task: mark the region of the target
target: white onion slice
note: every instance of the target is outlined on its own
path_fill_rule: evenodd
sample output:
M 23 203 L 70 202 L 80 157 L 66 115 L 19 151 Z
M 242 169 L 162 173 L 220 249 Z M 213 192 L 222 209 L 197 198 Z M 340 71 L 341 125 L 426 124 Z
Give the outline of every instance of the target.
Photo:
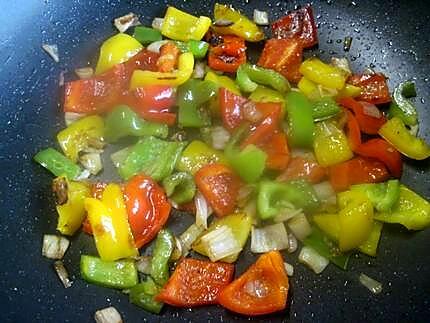
M 83 117 L 85 117 L 85 114 L 83 114 L 72 112 L 65 112 L 64 117 L 65 122 L 66 126 L 68 126 L 74 122 L 82 118 Z
M 289 246 L 288 234 L 283 223 L 279 223 L 275 224 L 269 225 L 260 228 L 252 227 L 251 236 L 251 252 L 256 253 L 263 253 L 274 250 L 283 250 L 288 248 Z
M 191 248 L 191 246 L 204 231 L 205 230 L 203 227 L 199 226 L 194 223 L 185 231 L 180 235 L 179 240 L 181 244 L 182 250 L 182 256 L 186 256 Z
M 319 254 L 313 249 L 309 247 L 305 246 L 301 249 L 301 250 L 298 258 L 300 262 L 306 265 L 311 269 L 317 274 L 321 273 L 327 266 L 329 264 L 329 260 Z
M 87 79 L 91 78 L 94 74 L 94 71 L 92 67 L 84 67 L 80 68 L 76 68 L 75 70 L 75 74 L 81 79 Z
M 207 220 L 210 215 L 212 212 L 212 210 L 209 205 L 205 198 L 201 193 L 200 191 L 197 191 L 194 200 L 195 205 L 196 209 L 196 220 L 195 222 L 197 226 L 200 226 L 207 230 L 208 225 L 207 224 Z
M 294 268 L 291 264 L 284 262 L 284 266 L 287 274 L 289 276 L 293 276 L 294 272 Z
M 359 279 L 360 283 L 366 287 L 368 289 L 374 294 L 379 294 L 381 291 L 382 293 L 382 284 L 379 282 L 370 277 L 363 273 L 361 273 L 359 277 Z
M 153 259 L 149 256 L 140 256 L 135 258 L 136 260 L 135 262 L 138 272 L 145 274 L 150 274 L 151 270 L 151 259 Z
M 378 119 L 382 117 L 382 113 L 381 112 L 376 106 L 376 105 L 363 101 L 359 101 L 363 108 L 363 113 L 371 117 L 378 118 Z
M 225 147 L 230 138 L 230 134 L 224 127 L 220 126 L 213 126 L 211 130 L 212 144 L 213 148 L 220 150 L 223 150 Z
M 262 11 L 255 9 L 254 10 L 253 15 L 253 19 L 256 24 L 259 25 L 269 25 L 268 13 L 266 11 Z
M 114 19 L 114 24 L 120 33 L 123 33 L 131 27 L 136 26 L 141 24 L 137 15 L 131 12 L 127 14 L 118 18 Z
M 45 234 L 43 237 L 42 255 L 48 258 L 53 259 L 62 259 L 64 255 L 70 244 L 70 241 L 66 238 L 61 236 Z
M 312 230 L 312 229 L 306 217 L 303 213 L 297 215 L 288 221 L 287 224 L 289 228 L 295 236 L 295 237 L 301 241 L 303 241 L 307 236 L 311 234 Z
M 79 157 L 79 161 L 85 169 L 86 169 L 93 175 L 97 175 L 103 168 L 101 157 L 99 153 L 87 153 L 85 154 L 84 154 Z
M 212 262 L 215 262 L 226 257 L 234 255 L 240 252 L 242 248 L 237 240 L 234 235 L 231 228 L 225 225 L 224 225 L 206 234 L 201 237 L 201 241 L 203 245 L 208 256 Z
M 43 44 L 42 47 L 45 52 L 57 63 L 59 62 L 59 53 L 58 46 L 55 44 Z
M 192 76 L 192 78 L 198 79 L 202 79 L 205 77 L 206 71 L 206 63 L 202 61 L 197 61 L 194 66 L 194 70 Z
M 152 28 L 156 29 L 161 31 L 164 21 L 164 18 L 161 18 L 157 17 L 153 19 L 152 24 Z
M 123 323 L 123 321 L 120 314 L 116 309 L 116 308 L 112 306 L 96 311 L 95 314 L 94 318 L 96 322 L 97 323 Z
M 336 67 L 342 70 L 345 74 L 345 75 L 350 76 L 352 73 L 348 60 L 344 57 L 340 58 L 332 57 L 331 60 L 331 65 Z
M 58 260 L 54 262 L 54 268 L 60 280 L 65 288 L 68 288 L 72 286 L 72 282 L 69 278 L 68 272 L 67 271 L 62 261 L 60 260 Z
M 298 244 L 297 238 L 292 233 L 288 233 L 288 236 L 289 246 L 287 250 L 289 253 L 293 253 L 297 250 Z

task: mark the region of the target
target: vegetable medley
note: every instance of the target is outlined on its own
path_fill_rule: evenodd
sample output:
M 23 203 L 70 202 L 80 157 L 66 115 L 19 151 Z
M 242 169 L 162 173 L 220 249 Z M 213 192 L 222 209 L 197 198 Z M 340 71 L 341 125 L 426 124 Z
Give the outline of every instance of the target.
M 267 13 L 256 10 L 252 21 L 230 6 L 215 4 L 213 19 L 203 16 L 197 17 L 169 6 L 163 18 L 155 18 L 152 27 L 141 26 L 136 15 L 130 14 L 115 20 L 119 33 L 103 42 L 94 72 L 90 67 L 76 69 L 80 79 L 64 83 L 64 109 L 67 127 L 56 135 L 60 149 L 48 148 L 37 153 L 34 159 L 56 176 L 52 185 L 57 205 L 59 235 L 44 235 L 43 255 L 60 260 L 70 244 L 67 238 L 82 230 L 93 237 L 99 255 L 82 255 L 80 264 L 81 278 L 91 283 L 126 291 L 131 302 L 153 313 L 159 313 L 164 305 L 184 307 L 218 304 L 231 311 L 246 315 L 261 315 L 285 309 L 293 267 L 283 259 L 280 251 L 295 252 L 300 245 L 299 260 L 318 274 L 331 262 L 345 271 L 351 254 L 357 251 L 375 257 L 384 223 L 398 223 L 411 230 L 421 230 L 430 225 L 430 203 L 400 182 L 404 157 L 422 161 L 430 156 L 430 146 L 417 136 L 418 120 L 417 110 L 408 98 L 416 96 L 414 82 L 408 81 L 399 84 L 390 95 L 386 75 L 370 70 L 353 74 L 346 58 L 333 58 L 329 63 L 314 57 L 303 60 L 303 51 L 319 43 L 311 5 L 293 11 L 271 24 L 271 38 L 267 39 L 260 25 L 269 25 Z M 101 155 L 108 144 L 132 142 L 110 156 L 124 183 L 109 183 L 87 178 L 103 170 Z M 173 208 L 187 211 L 195 216 L 195 222 L 178 237 L 165 227 Z M 234 265 L 250 236 L 252 253 L 262 254 L 244 273 L 234 273 Z M 264 47 L 256 64 L 248 62 L 247 42 L 262 42 Z M 55 267 L 65 287 L 71 286 L 63 262 L 57 261 Z M 378 283 L 363 274 L 359 280 L 380 291 Z M 119 315 L 114 308 L 97 312 L 96 317 Z M 154 240 L 151 257 L 139 255 Z M 131 35 L 124 31 L 134 26 Z

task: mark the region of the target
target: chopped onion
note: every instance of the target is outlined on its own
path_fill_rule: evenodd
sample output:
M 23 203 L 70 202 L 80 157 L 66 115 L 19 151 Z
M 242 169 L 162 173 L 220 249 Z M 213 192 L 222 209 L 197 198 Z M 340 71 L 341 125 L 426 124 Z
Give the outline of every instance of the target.
M 292 265 L 285 262 L 284 261 L 284 265 L 287 275 L 289 276 L 293 276 L 294 272 L 294 267 Z
M 94 74 L 94 71 L 92 67 L 82 67 L 84 68 L 79 68 L 75 69 L 75 72 L 80 79 L 87 79 L 91 78 Z
M 59 78 L 58 83 L 60 87 L 64 86 L 65 81 L 64 74 L 66 72 L 62 71 L 61 71 L 59 75 Z
M 76 113 L 72 112 L 65 112 L 64 119 L 65 117 L 65 122 L 66 126 L 68 126 L 74 122 L 85 116 L 85 114 Z
M 42 255 L 48 258 L 53 259 L 62 259 L 65 253 L 68 248 L 70 243 L 68 239 L 64 237 L 55 235 L 51 235 L 45 234 L 43 237 Z
M 59 53 L 58 46 L 55 44 L 49 45 L 51 44 L 43 44 L 42 47 L 54 61 L 58 63 L 59 61 Z
M 153 259 L 149 256 L 140 256 L 135 258 L 136 261 L 135 262 L 137 270 L 141 273 L 146 274 L 150 274 L 151 268 L 151 259 Z
M 298 244 L 297 238 L 296 238 L 294 234 L 290 233 L 288 233 L 288 236 L 289 246 L 287 250 L 289 253 L 293 253 L 297 250 Z
M 208 256 L 213 263 L 223 258 L 237 254 L 243 249 L 233 234 L 232 229 L 225 225 L 224 225 L 202 236 L 201 239 L 203 245 Z
M 318 92 L 320 97 L 334 97 L 338 95 L 338 91 L 335 89 L 330 88 L 322 86 L 323 85 L 319 85 L 317 86 Z
M 302 241 L 312 232 L 312 229 L 306 217 L 303 213 L 297 215 L 288 221 L 287 224 L 290 230 L 292 231 L 296 238 Z
M 287 221 L 296 216 L 303 213 L 303 210 L 301 209 L 295 209 L 293 205 L 290 206 L 292 207 L 287 207 L 283 209 L 280 213 L 276 215 L 273 221 L 276 223 L 284 222 Z
M 313 185 L 314 190 L 319 200 L 328 202 L 328 203 L 332 204 L 336 204 L 336 194 L 332 186 L 329 181 L 325 181 L 320 183 Z
M 251 185 L 242 185 L 238 192 L 237 199 L 237 205 L 241 208 L 245 207 L 245 206 L 249 200 L 253 193 L 255 189 L 255 186 Z
M 123 323 L 123 321 L 120 314 L 116 309 L 116 308 L 112 306 L 107 308 L 106 308 L 96 311 L 95 314 L 94 318 L 96 322 L 97 323 Z
M 230 138 L 230 134 L 224 127 L 220 126 L 213 126 L 211 130 L 212 142 L 212 146 L 216 149 L 223 150 L 225 147 Z
M 362 272 L 359 276 L 359 280 L 362 285 L 363 285 L 368 289 L 374 294 L 379 294 L 382 290 L 382 284 L 379 282 L 370 277 L 363 273 Z
M 113 163 L 117 168 L 122 164 L 129 154 L 131 150 L 132 147 L 126 147 L 112 154 L 111 155 L 110 157 Z
M 256 24 L 259 25 L 269 25 L 268 13 L 266 11 L 262 11 L 255 9 L 254 10 L 253 15 L 253 19 Z
M 118 18 L 114 19 L 114 24 L 120 33 L 124 33 L 125 31 L 131 27 L 136 26 L 141 24 L 137 15 L 131 12 L 127 14 Z
M 363 113 L 368 116 L 376 118 L 381 118 L 382 116 L 382 114 L 380 110 L 376 107 L 376 105 L 363 101 L 359 101 L 363 108 Z
M 250 199 L 246 205 L 244 206 L 243 211 L 245 214 L 249 215 L 252 219 L 253 224 L 256 224 L 257 222 L 257 209 L 256 200 L 254 199 Z
M 313 249 L 307 246 L 303 246 L 301 250 L 298 258 L 300 262 L 306 265 L 311 269 L 317 274 L 321 273 L 327 266 L 329 264 L 329 260 L 319 254 Z
M 157 17 L 153 19 L 152 24 L 152 28 L 156 29 L 161 31 L 164 21 L 164 18 L 161 18 Z
M 233 21 L 226 19 L 219 19 L 215 21 L 214 21 L 213 25 L 217 27 L 228 27 L 233 25 L 234 23 Z
M 209 205 L 205 198 L 201 193 L 200 191 L 197 191 L 194 200 L 195 205 L 196 209 L 196 225 L 203 227 L 205 229 L 207 229 L 207 220 L 210 215 L 212 212 L 212 210 Z
M 181 241 L 176 236 L 175 239 L 175 247 L 170 258 L 171 261 L 175 261 L 181 258 L 183 253 Z
M 85 169 L 89 170 L 92 175 L 97 175 L 102 169 L 103 168 L 101 159 L 100 154 L 96 153 L 88 153 L 81 155 L 79 158 L 80 163 L 82 164 Z
M 58 260 L 54 262 L 54 268 L 60 280 L 65 288 L 68 288 L 72 286 L 72 282 L 69 278 L 68 273 L 62 261 L 60 260 Z
M 263 253 L 274 250 L 283 250 L 288 248 L 289 246 L 288 234 L 283 223 L 279 223 L 275 224 L 269 225 L 260 228 L 252 227 L 251 236 L 251 252 L 256 253 Z
M 352 73 L 348 60 L 344 57 L 340 58 L 332 57 L 331 60 L 331 65 L 336 67 L 340 69 L 344 72 L 345 72 L 345 75 L 350 76 Z
M 159 40 L 161 41 L 156 41 L 148 45 L 146 49 L 149 51 L 156 53 L 160 53 L 160 48 L 169 41 L 167 40 Z
M 85 169 L 83 170 L 82 171 L 79 176 L 74 179 L 78 181 L 82 180 L 87 179 L 89 178 L 91 174 L 89 170 Z
M 182 256 L 186 256 L 191 248 L 192 245 L 197 239 L 204 231 L 205 230 L 203 227 L 199 226 L 194 223 L 189 228 L 188 226 L 187 230 L 180 235 L 179 240 L 181 244 L 182 250 Z
M 205 77 L 206 71 L 206 63 L 202 61 L 195 62 L 194 69 L 192 77 L 196 79 L 202 79 Z
M 256 103 L 252 101 L 249 101 L 243 105 L 243 113 L 244 119 L 245 119 L 253 123 L 255 123 L 259 121 L 263 116 L 261 112 L 257 109 L 256 104 Z
M 368 67 L 366 67 L 363 72 L 363 75 L 375 75 L 376 73 L 372 68 Z

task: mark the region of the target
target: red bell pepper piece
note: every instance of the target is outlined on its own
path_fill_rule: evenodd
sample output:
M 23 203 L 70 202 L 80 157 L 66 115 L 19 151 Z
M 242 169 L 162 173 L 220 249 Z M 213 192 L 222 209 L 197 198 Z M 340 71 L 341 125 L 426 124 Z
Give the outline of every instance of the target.
M 361 144 L 361 133 L 359 124 L 353 113 L 348 110 L 344 109 L 347 116 L 346 131 L 346 132 L 348 139 L 349 144 L 352 151 L 356 151 L 356 150 Z
M 370 103 L 377 104 L 389 103 L 391 100 L 390 94 L 386 78 L 383 74 L 379 73 L 373 74 L 352 75 L 347 82 L 362 89 L 361 95 L 357 97 L 357 100 L 361 100 L 366 101 Z
M 267 154 L 266 166 L 270 169 L 275 170 L 284 170 L 287 166 L 289 162 L 289 151 L 287 142 L 287 138 L 285 134 L 280 132 L 275 132 L 265 143 L 257 145 Z
M 166 284 L 156 297 L 156 300 L 162 302 L 175 306 L 182 307 L 191 307 L 204 305 L 215 304 L 219 293 L 230 283 L 233 278 L 234 268 L 233 264 L 219 262 L 213 263 L 213 262 L 189 258 L 184 258 L 178 265 Z
M 244 39 L 236 36 L 228 35 L 212 35 L 210 38 L 210 45 L 208 59 L 208 63 L 209 67 L 215 70 L 226 72 L 234 73 L 238 68 L 241 64 L 246 63 L 246 47 Z
M 382 138 L 376 138 L 369 140 L 357 147 L 356 152 L 358 154 L 365 157 L 372 157 L 380 161 L 385 164 L 392 175 L 397 178 L 401 177 L 403 165 L 401 155 L 394 147 Z
M 134 70 L 138 69 L 142 70 L 157 71 L 157 62 L 159 58 L 160 54 L 150 51 L 146 49 L 142 49 L 140 52 L 133 56 L 127 61 L 123 63 L 126 68 L 128 76 L 130 79 Z
M 367 134 L 377 134 L 381 126 L 386 122 L 386 119 L 381 112 L 379 117 L 372 115 L 366 114 L 365 109 L 363 105 L 369 103 L 365 102 L 361 103 L 349 97 L 346 97 L 339 99 L 339 103 L 346 108 L 352 111 L 359 125 L 361 131 Z M 373 108 L 377 109 L 375 105 Z
M 255 263 L 250 266 L 247 271 L 221 291 L 218 297 L 218 301 L 220 305 L 234 312 L 251 316 L 267 314 L 279 311 L 286 308 L 289 285 L 287 274 L 286 274 L 282 257 L 279 251 L 272 251 L 260 256 Z
M 170 213 L 171 207 L 163 190 L 160 186 L 149 177 L 142 175 L 136 175 L 127 182 L 124 189 L 125 201 L 127 209 L 129 222 L 135 241 L 136 247 L 140 248 L 152 240 L 167 221 Z
M 372 158 L 357 157 L 330 167 L 329 170 L 329 176 L 330 182 L 335 191 L 343 191 L 348 189 L 352 185 L 356 184 L 381 182 L 387 180 L 390 176 L 384 164 L 378 160 Z
M 299 179 L 305 179 L 314 184 L 318 183 L 322 181 L 326 178 L 327 174 L 327 169 L 321 166 L 314 160 L 306 158 L 299 156 L 291 158 L 285 171 L 277 177 L 277 181 L 287 181 Z
M 203 167 L 195 174 L 195 180 L 197 187 L 206 199 L 214 211 L 217 216 L 224 216 L 232 213 L 234 210 L 239 189 L 241 184 L 239 179 L 237 176 L 229 167 L 222 164 L 214 163 L 215 164 L 210 164 Z
M 266 42 L 262 53 L 257 64 L 265 68 L 272 69 L 280 73 L 290 81 L 296 83 L 300 80 L 301 76 L 299 68 L 302 61 L 303 49 L 301 42 L 298 39 L 292 38 L 290 39 L 270 39 Z
M 312 8 L 310 5 L 306 5 L 306 6 L 300 9 L 293 11 L 288 14 L 280 19 L 276 21 L 271 25 L 273 37 L 280 39 L 286 39 L 295 38 L 299 40 L 304 48 L 308 48 L 318 44 L 318 40 L 317 29 L 314 18 Z
M 219 93 L 219 102 L 222 120 L 224 125 L 227 130 L 233 130 L 239 126 L 242 122 L 244 120 L 242 106 L 249 101 L 245 98 L 231 92 L 225 88 L 220 88 Z

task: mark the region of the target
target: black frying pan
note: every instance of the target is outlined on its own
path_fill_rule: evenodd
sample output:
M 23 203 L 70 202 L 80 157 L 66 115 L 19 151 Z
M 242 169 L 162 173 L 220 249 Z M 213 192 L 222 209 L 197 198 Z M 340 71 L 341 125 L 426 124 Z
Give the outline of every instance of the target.
M 66 79 L 73 78 L 73 69 L 95 61 L 100 43 L 115 32 L 111 22 L 113 18 L 132 11 L 140 15 L 142 23 L 149 24 L 154 16 L 162 16 L 168 3 L 195 14 L 211 15 L 214 1 L 120 1 L 76 0 L 72 1 L 36 0 L 0 0 L 0 188 L 0 248 L 2 256 L 0 267 L 0 322 L 33 322 L 92 321 L 94 310 L 112 305 L 120 311 L 127 322 L 134 322 L 146 319 L 152 321 L 247 321 L 246 317 L 235 315 L 217 306 L 206 307 L 189 310 L 166 307 L 160 316 L 151 315 L 129 303 L 126 296 L 119 292 L 87 284 L 79 278 L 79 252 L 94 252 L 93 242 L 83 234 L 73 238 L 64 263 L 75 281 L 71 288 L 64 289 L 54 273 L 51 261 L 41 257 L 42 234 L 55 232 L 56 217 L 50 191 L 51 175 L 30 160 L 38 150 L 54 144 L 56 134 L 63 126 L 63 115 L 58 107 L 61 97 L 58 85 L 58 77 L 61 71 L 66 71 Z M 430 231 L 413 233 L 394 225 L 385 225 L 377 259 L 359 255 L 353 258 L 348 272 L 344 272 L 331 265 L 319 276 L 296 262 L 296 256 L 286 255 L 286 259 L 295 265 L 295 274 L 291 280 L 290 305 L 285 312 L 250 320 L 255 321 L 355 321 L 359 322 L 390 321 L 428 321 L 430 316 L 429 294 L 430 290 Z M 355 71 L 370 65 L 388 75 L 391 88 L 400 81 L 411 78 L 415 80 L 418 92 L 416 102 L 420 115 L 420 135 L 430 141 L 430 115 L 426 107 L 430 99 L 429 79 L 430 75 L 430 4 L 426 1 L 337 1 L 327 0 L 313 5 L 319 28 L 319 47 L 313 51 L 327 60 L 331 55 L 348 56 Z M 402 180 L 425 197 L 430 198 L 430 182 L 429 161 L 417 163 L 408 162 Z M 227 1 L 251 16 L 254 8 L 269 11 L 272 20 L 304 1 L 246 1 Z M 358 276 L 361 271 L 383 283 L 383 292 L 375 296 L 358 283 Z M 190 216 L 183 214 L 174 214 L 169 223 L 175 232 L 183 231 L 192 220 Z M 59 46 L 61 62 L 57 65 L 41 49 L 41 43 L 55 43 Z M 241 273 L 255 258 L 246 251 L 237 266 L 237 273 Z M 353 37 L 351 51 L 345 53 L 341 41 L 346 36 Z M 104 173 L 106 178 L 113 179 L 108 168 Z

